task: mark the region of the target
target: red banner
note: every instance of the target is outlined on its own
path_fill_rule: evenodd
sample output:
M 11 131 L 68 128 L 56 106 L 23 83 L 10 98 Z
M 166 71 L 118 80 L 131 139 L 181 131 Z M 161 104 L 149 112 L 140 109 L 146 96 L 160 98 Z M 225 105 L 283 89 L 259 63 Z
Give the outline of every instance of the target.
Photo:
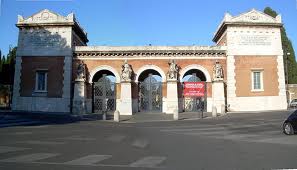
M 203 97 L 205 92 L 205 82 L 184 82 L 184 91 L 183 89 L 184 96 L 188 96 L 189 97 L 194 96 Z

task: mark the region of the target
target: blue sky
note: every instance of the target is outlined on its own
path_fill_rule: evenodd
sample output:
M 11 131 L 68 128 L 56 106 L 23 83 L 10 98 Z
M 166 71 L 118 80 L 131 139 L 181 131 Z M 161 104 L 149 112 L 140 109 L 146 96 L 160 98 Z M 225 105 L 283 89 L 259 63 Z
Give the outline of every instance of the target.
M 155 45 L 213 45 L 212 39 L 213 35 L 222 19 L 226 11 L 232 15 L 236 15 L 254 8 L 262 11 L 268 5 L 282 15 L 286 30 L 289 37 L 292 41 L 296 51 L 297 47 L 297 0 L 220 0 L 208 0 L 204 1 L 196 0 L 95 0 L 1 0 L 0 29 L 0 48 L 5 55 L 8 50 L 8 46 L 17 46 L 18 30 L 15 26 L 18 14 L 27 17 L 45 8 L 49 9 L 62 15 L 66 15 L 72 12 L 74 12 L 78 20 L 87 32 L 90 41 L 87 45 L 113 45 L 117 46 L 138 45 L 146 45 L 150 44 Z

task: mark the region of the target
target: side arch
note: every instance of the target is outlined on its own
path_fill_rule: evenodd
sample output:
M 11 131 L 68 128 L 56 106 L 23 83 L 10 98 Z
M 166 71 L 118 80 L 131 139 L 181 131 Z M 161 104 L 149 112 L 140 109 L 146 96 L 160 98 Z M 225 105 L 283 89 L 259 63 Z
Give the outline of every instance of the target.
M 189 70 L 196 69 L 202 71 L 206 78 L 206 82 L 211 82 L 211 77 L 207 69 L 200 65 L 196 64 L 191 64 L 193 65 L 189 65 L 182 69 L 180 73 L 180 82 L 181 82 L 184 76 Z
M 100 66 L 99 66 L 94 69 L 90 72 L 89 79 L 89 83 L 92 83 L 93 78 L 96 73 L 102 70 L 107 70 L 111 72 L 115 75 L 116 79 L 116 83 L 120 83 L 120 76 L 116 69 L 113 68 L 113 67 L 106 65 L 102 65 Z
M 162 82 L 166 82 L 166 75 L 163 70 L 159 67 L 155 65 L 145 65 L 143 66 L 137 70 L 136 75 L 135 82 L 138 82 L 139 77 L 143 71 L 144 72 L 145 70 L 149 70 L 149 69 L 157 71 L 161 76 L 162 78 Z

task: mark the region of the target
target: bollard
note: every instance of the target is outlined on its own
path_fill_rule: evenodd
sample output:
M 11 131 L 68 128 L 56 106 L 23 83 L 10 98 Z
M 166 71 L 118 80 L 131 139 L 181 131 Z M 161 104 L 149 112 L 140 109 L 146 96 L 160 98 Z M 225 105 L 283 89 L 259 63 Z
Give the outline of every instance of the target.
M 106 120 L 106 113 L 107 112 L 103 111 L 102 116 L 102 120 Z
M 224 104 L 222 104 L 221 107 L 221 115 L 225 115 L 226 114 L 226 110 L 224 109 L 226 109 Z
M 116 122 L 120 122 L 120 113 L 117 109 L 114 113 L 114 121 Z
M 212 109 L 212 117 L 217 117 L 217 110 L 216 106 L 213 106 Z
M 173 119 L 175 120 L 179 120 L 179 114 L 177 109 L 174 109 L 173 112 Z

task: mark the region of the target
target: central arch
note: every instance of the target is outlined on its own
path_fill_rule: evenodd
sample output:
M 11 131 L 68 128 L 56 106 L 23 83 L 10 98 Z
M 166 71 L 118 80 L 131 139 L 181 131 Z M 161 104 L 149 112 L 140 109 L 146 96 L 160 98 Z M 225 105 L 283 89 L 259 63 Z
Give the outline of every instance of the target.
M 163 100 L 162 87 L 163 89 L 162 83 L 166 81 L 166 78 L 164 73 L 159 67 L 151 65 L 148 65 L 141 68 L 137 71 L 137 75 L 135 80 L 138 84 L 138 110 L 139 112 L 160 113 L 162 112 Z
M 97 112 L 101 113 L 105 112 L 108 114 L 113 114 L 113 113 L 116 109 L 116 84 L 120 82 L 120 78 L 119 75 L 115 69 L 109 66 L 104 65 L 102 66 L 97 67 L 91 71 L 89 78 L 89 82 L 92 86 L 92 108 L 93 112 Z
M 162 78 L 162 82 L 166 82 L 166 75 L 161 68 L 155 65 L 146 65 L 137 70 L 136 75 L 135 82 L 138 82 L 139 81 L 139 77 L 141 74 L 142 73 L 147 70 L 154 70 L 156 71 L 160 74 Z

